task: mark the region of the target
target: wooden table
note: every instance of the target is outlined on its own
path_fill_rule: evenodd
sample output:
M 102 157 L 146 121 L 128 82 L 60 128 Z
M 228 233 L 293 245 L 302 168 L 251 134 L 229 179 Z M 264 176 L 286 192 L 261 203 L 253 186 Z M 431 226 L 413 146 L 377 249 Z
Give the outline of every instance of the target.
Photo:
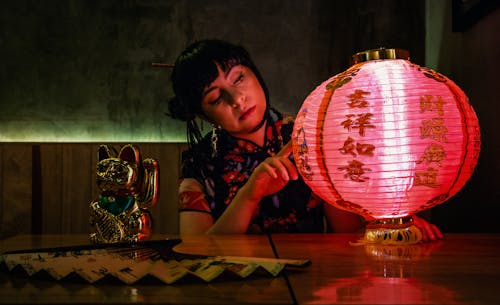
M 246 279 L 224 278 L 208 283 L 201 281 L 183 281 L 171 285 L 155 282 L 141 282 L 131 285 L 126 285 L 120 282 L 99 282 L 91 285 L 83 281 L 52 280 L 19 276 L 3 270 L 0 274 L 0 304 L 12 303 L 25 304 L 129 304 L 133 303 L 154 304 L 293 304 L 295 300 L 299 304 L 500 304 L 500 234 L 447 234 L 442 241 L 403 247 L 356 246 L 350 245 L 362 236 L 354 234 L 275 234 L 273 240 L 280 258 L 311 259 L 312 265 L 298 270 L 288 270 L 280 276 L 253 275 Z M 174 248 L 179 252 L 212 255 L 233 255 L 240 256 L 273 257 L 273 251 L 266 236 L 254 235 L 227 235 L 223 236 L 206 236 L 183 238 L 183 242 Z M 87 235 L 47 235 L 41 236 L 23 235 L 0 241 L 1 252 L 9 250 L 63 246 L 87 243 Z M 155 239 L 175 236 L 154 236 Z M 288 290 L 287 279 L 292 289 L 293 293 Z

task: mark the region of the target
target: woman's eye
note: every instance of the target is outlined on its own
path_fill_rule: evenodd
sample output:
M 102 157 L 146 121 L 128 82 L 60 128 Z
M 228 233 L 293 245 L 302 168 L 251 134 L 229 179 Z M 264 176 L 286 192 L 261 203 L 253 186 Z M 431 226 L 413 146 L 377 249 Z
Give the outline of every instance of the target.
M 216 105 L 219 104 L 222 100 L 222 95 L 219 95 L 219 96 L 208 104 L 212 105 Z
M 244 78 L 243 73 L 240 73 L 234 82 L 234 84 L 236 84 L 240 83 L 243 79 Z

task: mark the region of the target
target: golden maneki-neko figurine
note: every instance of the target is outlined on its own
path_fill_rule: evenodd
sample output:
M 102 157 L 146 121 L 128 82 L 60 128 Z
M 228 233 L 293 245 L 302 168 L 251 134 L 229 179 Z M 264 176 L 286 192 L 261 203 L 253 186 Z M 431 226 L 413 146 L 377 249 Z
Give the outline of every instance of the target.
M 159 161 L 150 158 L 142 159 L 139 148 L 131 144 L 127 144 L 122 147 L 118 153 L 114 147 L 106 145 L 100 145 L 98 152 L 98 160 L 96 170 L 97 185 L 100 191 L 99 197 L 90 204 L 90 224 L 94 232 L 89 235 L 92 243 L 137 242 L 150 239 L 152 235 L 152 218 L 149 209 L 157 205 L 159 189 Z

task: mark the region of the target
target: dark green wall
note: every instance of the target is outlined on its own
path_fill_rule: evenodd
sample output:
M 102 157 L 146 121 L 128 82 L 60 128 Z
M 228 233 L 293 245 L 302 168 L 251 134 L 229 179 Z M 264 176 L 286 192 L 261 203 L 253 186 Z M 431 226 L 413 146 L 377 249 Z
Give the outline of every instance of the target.
M 409 49 L 413 63 L 430 66 L 454 80 L 468 95 L 480 121 L 483 145 L 478 166 L 474 175 L 462 191 L 449 201 L 433 209 L 433 218 L 447 231 L 499 232 L 497 217 L 500 213 L 499 203 L 500 137 L 497 74 L 499 68 L 498 8 L 462 32 L 452 33 L 451 0 L 358 0 L 344 1 L 322 0 L 230 0 L 127 1 L 54 0 L 42 1 L 13 0 L 2 2 L 0 12 L 0 141 L 113 142 L 181 142 L 185 140 L 184 124 L 165 117 L 167 99 L 172 95 L 169 69 L 151 68 L 151 62 L 171 63 L 186 45 L 198 39 L 220 38 L 243 44 L 252 54 L 270 89 L 273 106 L 294 115 L 308 93 L 325 79 L 346 69 L 349 56 L 356 52 L 381 46 Z
M 500 98 L 498 84 L 498 71 L 500 71 L 500 41 L 498 33 L 500 26 L 500 1 L 469 1 L 464 6 L 475 5 L 462 18 L 457 18 L 455 13 L 455 21 L 476 20 L 461 31 L 453 31 L 452 27 L 454 16 L 450 0 L 428 0 L 427 17 L 428 23 L 426 52 L 433 64 L 433 68 L 448 76 L 464 90 L 477 114 L 481 130 L 481 151 L 475 173 L 461 191 L 447 202 L 434 208 L 432 212 L 434 220 L 439 223 L 442 229 L 446 231 L 477 232 L 500 232 L 500 223 L 497 218 L 500 213 L 500 180 L 498 174 L 500 170 Z
M 150 67 L 152 62 L 172 63 L 183 48 L 195 40 L 205 38 L 221 38 L 246 46 L 256 61 L 270 89 L 273 106 L 294 115 L 303 100 L 314 87 L 327 78 L 347 68 L 349 56 L 355 52 L 383 46 L 409 49 L 415 62 L 424 64 L 424 1 L 399 1 L 261 0 L 234 1 L 218 0 L 134 1 L 112 0 L 103 1 L 67 0 L 34 1 L 17 0 L 2 2 L 0 13 L 0 141 L 144 141 L 173 142 L 185 140 L 184 123 L 169 120 L 165 115 L 167 98 L 172 94 L 169 81 L 170 70 Z

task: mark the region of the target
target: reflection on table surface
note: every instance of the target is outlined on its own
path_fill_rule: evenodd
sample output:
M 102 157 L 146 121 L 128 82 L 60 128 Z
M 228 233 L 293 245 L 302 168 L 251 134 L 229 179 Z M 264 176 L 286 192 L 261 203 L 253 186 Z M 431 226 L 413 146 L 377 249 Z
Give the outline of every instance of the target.
M 287 269 L 285 273 L 276 278 L 265 274 L 255 274 L 246 279 L 224 276 L 209 283 L 193 279 L 186 279 L 172 285 L 167 285 L 153 278 L 146 278 L 130 286 L 108 279 L 90 285 L 76 276 L 57 281 L 39 274 L 30 277 L 17 273 L 9 272 L 4 268 L 0 274 L 0 303 L 52 303 L 101 304 L 105 303 L 196 304 L 293 304 L 294 299 L 290 293 L 284 276 L 287 276 L 298 304 L 500 304 L 500 255 L 500 234 L 447 234 L 442 241 L 401 247 L 374 245 L 352 245 L 362 236 L 354 234 L 275 234 L 272 239 L 280 258 L 309 259 L 313 262 L 307 268 Z M 213 236 L 184 237 L 183 242 L 174 248 L 178 252 L 193 254 L 264 257 L 274 257 L 272 248 L 265 235 L 225 235 Z M 88 244 L 87 235 L 22 235 L 0 241 L 1 251 Z M 178 236 L 154 236 L 155 240 Z

